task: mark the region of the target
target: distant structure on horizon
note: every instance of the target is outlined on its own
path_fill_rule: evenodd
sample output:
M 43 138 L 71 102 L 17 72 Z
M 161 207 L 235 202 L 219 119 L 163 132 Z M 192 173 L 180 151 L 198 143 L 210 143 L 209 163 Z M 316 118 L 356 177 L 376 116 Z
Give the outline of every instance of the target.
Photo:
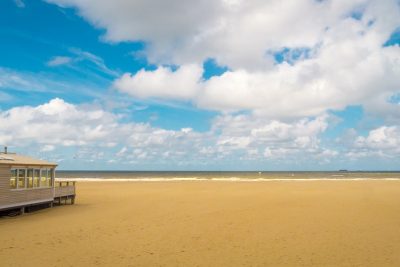
M 55 204 L 61 205 L 62 202 L 67 203 L 74 204 L 75 200 L 75 182 L 55 182 L 55 170 L 58 164 L 8 152 L 7 147 L 4 147 L 4 152 L 0 152 L 0 213 L 21 214 L 45 207 L 51 207 Z

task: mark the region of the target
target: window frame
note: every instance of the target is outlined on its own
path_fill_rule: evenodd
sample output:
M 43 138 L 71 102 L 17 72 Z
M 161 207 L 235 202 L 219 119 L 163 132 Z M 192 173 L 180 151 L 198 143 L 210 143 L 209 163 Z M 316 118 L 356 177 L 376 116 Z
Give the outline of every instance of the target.
M 40 180 L 41 168 L 34 168 L 33 171 L 33 179 L 32 184 L 33 182 L 33 188 L 40 188 Z M 38 180 L 36 181 L 38 182 L 36 186 L 35 184 L 35 180 Z M 36 176 L 36 175 L 38 171 L 38 176 Z M 35 179 L 36 177 L 37 179 Z
M 19 167 L 15 168 L 17 171 L 17 188 L 13 190 L 23 190 L 27 189 L 26 183 L 27 173 L 27 169 L 25 168 L 20 168 Z M 24 170 L 24 174 L 23 181 L 24 187 L 22 188 L 20 188 L 19 182 L 20 178 L 23 178 L 21 177 L 20 176 L 20 171 L 23 170 Z
M 49 174 L 48 168 L 41 168 L 40 171 L 40 188 L 46 188 L 50 187 L 48 185 L 47 179 L 48 181 L 48 172 Z M 43 177 L 43 175 L 44 171 L 46 174 L 45 178 L 46 177 L 44 184 L 43 182 L 42 179 Z
M 10 179 L 10 189 L 13 190 L 17 189 L 18 187 L 18 169 L 16 168 L 11 168 L 10 171 L 11 176 Z M 15 187 L 13 187 L 11 186 L 11 182 L 13 179 L 14 177 L 15 181 Z M 15 176 L 13 176 L 13 171 L 15 171 Z
M 33 188 L 33 183 L 34 169 L 32 168 L 27 168 L 26 175 L 26 189 L 33 189 L 34 187 Z M 30 179 L 31 181 L 31 187 L 30 184 Z M 30 173 L 31 175 L 29 176 L 28 174 Z
M 11 166 L 10 171 L 10 175 L 9 190 L 14 191 L 28 190 L 45 189 L 49 189 L 54 187 L 55 173 L 55 167 L 49 166 L 45 167 L 39 166 Z M 12 170 L 16 170 L 16 187 L 14 188 L 11 187 L 11 181 L 13 177 L 12 174 Z M 32 187 L 28 187 L 28 181 L 29 183 L 28 174 L 29 170 L 32 170 Z M 39 171 L 39 181 L 38 186 L 35 187 L 35 171 Z M 46 176 L 46 180 L 44 184 L 42 182 L 42 172 L 45 171 L 47 175 Z M 19 182 L 20 178 L 24 180 L 24 187 L 19 187 Z M 24 177 L 20 177 L 20 173 L 22 174 L 22 169 L 24 173 Z

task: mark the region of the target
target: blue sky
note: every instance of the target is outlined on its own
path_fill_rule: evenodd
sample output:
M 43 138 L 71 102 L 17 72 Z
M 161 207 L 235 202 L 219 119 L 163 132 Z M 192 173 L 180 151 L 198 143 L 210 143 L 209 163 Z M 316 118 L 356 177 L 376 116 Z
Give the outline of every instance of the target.
M 0 145 L 7 145 L 14 151 L 58 162 L 61 169 L 187 170 L 332 170 L 344 168 L 362 170 L 398 170 L 400 165 L 400 101 L 400 3 L 395 0 L 375 1 L 363 0 L 356 3 L 304 0 L 295 3 L 275 1 L 264 3 L 227 0 L 215 1 L 203 0 L 191 5 L 184 1 L 174 0 L 166 5 L 161 1 L 110 1 L 54 0 L 42 1 L 4 0 L 0 5 Z

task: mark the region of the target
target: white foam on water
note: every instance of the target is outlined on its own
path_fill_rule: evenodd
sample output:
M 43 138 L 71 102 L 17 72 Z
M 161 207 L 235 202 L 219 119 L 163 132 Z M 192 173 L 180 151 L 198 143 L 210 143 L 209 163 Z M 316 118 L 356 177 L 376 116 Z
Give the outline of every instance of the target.
M 283 181 L 281 182 L 290 181 L 300 181 L 298 182 L 307 181 L 400 181 L 400 178 L 271 178 L 267 179 L 263 178 L 242 178 L 238 177 L 222 178 L 210 178 L 188 177 L 182 177 L 168 178 L 161 177 L 157 178 L 56 178 L 56 180 L 61 182 L 66 181 L 71 181 L 94 182 L 165 182 L 188 181 L 213 181 L 220 182 L 218 181 L 231 182 L 270 182 Z

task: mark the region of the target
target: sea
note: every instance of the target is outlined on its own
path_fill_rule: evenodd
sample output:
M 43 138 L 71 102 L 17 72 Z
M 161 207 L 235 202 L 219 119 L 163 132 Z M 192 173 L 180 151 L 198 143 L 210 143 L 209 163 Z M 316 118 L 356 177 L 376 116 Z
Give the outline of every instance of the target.
M 58 170 L 56 173 L 56 178 L 61 180 L 65 179 L 70 180 L 87 180 L 91 181 L 112 180 L 124 181 L 125 180 L 139 181 L 182 180 L 208 180 L 251 181 L 274 180 L 323 180 L 327 179 L 336 180 L 356 180 L 371 179 L 396 180 L 400 180 L 400 171 L 312 171 L 86 171 L 64 170 Z

